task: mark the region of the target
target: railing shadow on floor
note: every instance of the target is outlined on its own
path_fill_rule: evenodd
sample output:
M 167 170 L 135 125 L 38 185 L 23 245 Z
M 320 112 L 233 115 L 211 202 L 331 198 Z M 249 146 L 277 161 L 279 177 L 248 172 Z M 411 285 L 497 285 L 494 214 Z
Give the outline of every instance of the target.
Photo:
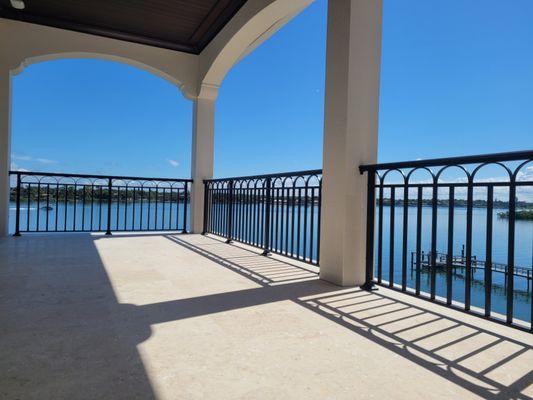
M 494 325 L 494 331 L 468 323 L 468 316 L 463 320 L 459 312 L 446 309 L 441 313 L 436 305 L 424 305 L 421 300 L 410 298 L 386 289 L 370 292 L 357 288 L 340 288 L 320 281 L 315 272 L 291 262 L 262 256 L 259 250 L 255 251 L 240 245 L 229 245 L 214 237 L 164 235 L 170 240 L 258 283 L 266 293 L 262 296 L 265 300 L 284 299 L 290 300 L 356 333 L 455 384 L 460 386 L 481 397 L 492 399 L 533 399 L 523 392 L 533 383 L 533 348 L 530 340 L 509 338 L 497 332 L 504 328 Z M 279 271 L 286 271 L 290 279 L 280 279 Z M 521 338 L 528 338 L 527 334 L 515 333 Z M 277 295 L 268 295 L 269 291 L 276 291 Z M 280 292 L 281 286 L 287 289 Z

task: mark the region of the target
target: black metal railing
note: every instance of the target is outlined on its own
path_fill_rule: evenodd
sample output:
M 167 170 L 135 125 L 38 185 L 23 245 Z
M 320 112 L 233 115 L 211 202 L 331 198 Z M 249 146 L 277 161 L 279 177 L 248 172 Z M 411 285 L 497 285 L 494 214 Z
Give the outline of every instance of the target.
M 211 233 L 225 237 L 228 242 L 235 240 L 243 243 L 262 248 L 265 254 L 271 252 L 280 254 L 312 264 L 318 264 L 320 256 L 320 226 L 322 170 L 312 170 L 288 173 L 205 180 L 204 219 L 203 233 Z
M 189 218 L 189 192 L 192 180 L 186 179 L 150 178 L 114 176 L 11 171 L 12 185 L 10 196 L 11 208 L 14 212 L 12 232 L 17 236 L 24 232 L 105 232 L 109 234 L 114 231 L 187 231 Z
M 367 240 L 367 287 L 374 283 L 426 298 L 449 306 L 521 327 L 528 326 L 522 321 L 533 321 L 533 305 L 530 281 L 533 261 L 533 164 L 533 151 L 518 152 L 370 165 L 362 165 L 359 172 L 368 174 Z M 413 268 L 408 268 L 408 254 L 411 254 Z M 459 248 L 463 248 L 461 255 L 457 255 Z

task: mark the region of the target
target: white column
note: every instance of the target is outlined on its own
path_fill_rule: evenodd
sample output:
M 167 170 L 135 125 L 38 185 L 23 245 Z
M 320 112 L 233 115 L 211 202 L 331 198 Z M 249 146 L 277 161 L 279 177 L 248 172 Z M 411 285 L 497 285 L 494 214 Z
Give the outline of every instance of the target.
M 8 232 L 9 198 L 9 179 L 10 159 L 10 149 L 11 135 L 10 128 L 11 106 L 11 78 L 9 68 L 0 65 L 0 236 L 6 236 Z
M 191 219 L 190 224 L 192 233 L 201 233 L 203 229 L 204 189 L 203 180 L 213 178 L 214 150 L 214 126 L 215 104 L 216 98 L 218 91 L 218 87 L 206 87 L 204 84 L 199 97 L 194 100 L 193 119 L 193 132 L 191 166 L 191 173 L 193 181 L 191 196 Z
M 323 186 L 321 234 L 320 278 L 344 286 L 363 284 L 365 279 L 366 211 L 366 176 L 361 176 L 357 169 L 360 164 L 375 162 L 377 157 L 377 145 L 380 65 L 381 51 L 381 20 L 382 0 L 330 0 L 328 7 L 327 49 L 323 169 Z

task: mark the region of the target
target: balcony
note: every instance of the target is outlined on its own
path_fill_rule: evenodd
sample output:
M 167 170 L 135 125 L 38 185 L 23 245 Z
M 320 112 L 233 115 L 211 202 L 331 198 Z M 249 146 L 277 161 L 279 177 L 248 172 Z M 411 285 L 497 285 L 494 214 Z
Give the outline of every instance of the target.
M 143 5 L 114 2 L 104 9 L 82 2 L 67 4 L 15 0 L 0 4 L 0 397 L 8 399 L 135 399 L 193 399 L 456 398 L 533 399 L 533 229 L 533 151 L 377 164 L 382 17 L 381 0 L 335 0 L 328 3 L 323 150 L 322 169 L 263 175 L 214 178 L 215 110 L 219 90 L 229 70 L 313 1 L 309 0 L 197 0 L 194 5 L 168 0 Z M 193 102 L 190 176 L 166 178 L 10 171 L 12 76 L 33 63 L 72 57 L 106 59 L 131 65 L 166 79 Z
M 318 279 L 316 267 L 276 255 L 264 257 L 260 249 L 240 244 L 227 244 L 221 237 L 167 233 L 61 234 L 34 234 L 0 241 L 2 349 L 0 387 L 3 398 L 109 398 L 295 398 L 402 398 L 497 398 L 532 398 L 533 392 L 531 368 L 533 356 L 531 334 L 383 288 L 370 292 L 355 288 L 341 288 Z

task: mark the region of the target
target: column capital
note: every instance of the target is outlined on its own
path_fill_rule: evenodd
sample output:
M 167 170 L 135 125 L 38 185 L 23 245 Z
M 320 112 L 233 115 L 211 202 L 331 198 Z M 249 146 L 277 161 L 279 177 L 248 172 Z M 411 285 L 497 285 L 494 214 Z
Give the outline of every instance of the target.
M 198 99 L 210 100 L 214 101 L 217 99 L 219 91 L 220 86 L 218 85 L 206 83 L 201 83 L 200 88 L 197 98 Z

